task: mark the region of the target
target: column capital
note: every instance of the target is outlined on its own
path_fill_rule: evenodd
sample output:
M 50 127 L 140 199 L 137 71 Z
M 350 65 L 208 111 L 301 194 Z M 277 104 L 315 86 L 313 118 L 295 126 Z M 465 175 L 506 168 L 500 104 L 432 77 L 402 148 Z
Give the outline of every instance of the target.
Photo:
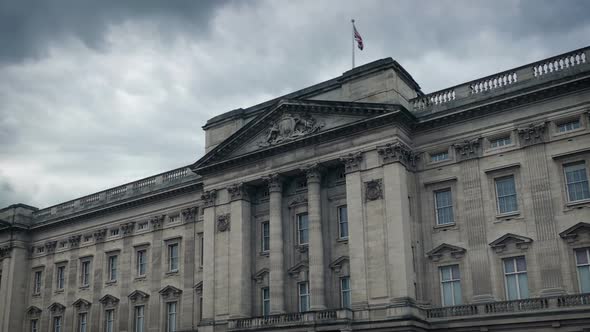
M 307 182 L 310 183 L 316 182 L 320 182 L 321 178 L 322 168 L 318 163 L 314 163 L 303 167 L 300 169 L 306 173 Z
M 190 207 L 182 210 L 181 209 L 181 213 L 183 216 L 184 222 L 187 223 L 195 221 L 198 209 L 197 207 Z
M 215 205 L 215 201 L 217 196 L 216 190 L 214 189 L 212 190 L 206 191 L 202 194 L 201 198 L 204 202 L 204 206 L 207 207 L 211 207 Z
M 269 188 L 269 192 L 282 192 L 282 187 L 284 178 L 278 173 L 274 173 L 269 175 L 262 178 Z
M 378 146 L 377 149 L 378 154 L 381 156 L 383 164 L 387 164 L 395 162 L 399 162 L 403 164 L 407 167 L 415 167 L 418 158 L 417 154 L 408 147 L 408 146 L 401 142 L 396 142 L 394 143 L 389 143 L 383 146 Z
M 240 200 L 249 200 L 249 198 L 248 187 L 242 183 L 237 183 L 229 186 L 227 188 L 230 198 L 231 201 Z
M 523 146 L 527 146 L 545 142 L 546 138 L 547 122 L 542 122 L 540 123 L 532 123 L 525 127 L 517 128 L 517 132 L 522 142 Z
M 349 153 L 339 158 L 342 163 L 344 163 L 345 167 L 345 173 L 349 173 L 359 171 L 360 169 L 360 165 L 362 161 L 363 157 L 362 152 L 356 152 L 352 153 Z

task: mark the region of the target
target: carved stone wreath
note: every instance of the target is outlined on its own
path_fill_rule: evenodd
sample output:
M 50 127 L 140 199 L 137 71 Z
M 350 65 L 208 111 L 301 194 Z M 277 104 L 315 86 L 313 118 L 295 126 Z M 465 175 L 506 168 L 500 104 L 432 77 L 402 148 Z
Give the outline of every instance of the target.
M 372 201 L 373 200 L 381 199 L 383 197 L 382 184 L 382 180 L 380 179 L 376 179 L 365 183 L 365 192 L 366 200 Z
M 224 214 L 226 215 L 222 215 L 218 216 L 217 221 L 217 228 L 218 232 L 224 232 L 230 229 L 230 215 L 228 214 Z

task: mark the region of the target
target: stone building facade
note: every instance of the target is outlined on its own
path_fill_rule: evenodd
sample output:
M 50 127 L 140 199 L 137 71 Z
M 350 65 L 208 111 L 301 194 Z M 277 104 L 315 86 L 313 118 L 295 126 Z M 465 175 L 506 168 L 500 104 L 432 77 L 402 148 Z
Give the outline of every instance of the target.
M 210 119 L 206 125 L 206 153 L 194 164 L 43 209 L 17 203 L 0 210 L 0 331 L 301 331 L 581 331 L 590 329 L 590 79 L 590 48 L 584 48 L 425 95 L 409 73 L 391 59 L 382 59 L 354 69 L 341 76 L 249 108 L 235 110 Z

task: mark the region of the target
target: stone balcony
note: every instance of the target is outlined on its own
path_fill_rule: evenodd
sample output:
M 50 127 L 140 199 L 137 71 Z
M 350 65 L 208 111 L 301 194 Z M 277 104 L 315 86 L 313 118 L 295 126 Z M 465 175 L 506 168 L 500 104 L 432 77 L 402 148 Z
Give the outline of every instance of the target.
M 338 309 L 299 313 L 290 313 L 258 317 L 228 320 L 228 331 L 291 330 L 299 330 L 303 327 L 312 327 L 318 331 L 336 331 L 349 330 L 353 324 L 359 328 L 371 326 L 405 326 L 412 325 L 423 328 L 433 328 L 459 326 L 463 324 L 490 325 L 500 325 L 517 321 L 521 323 L 534 323 L 564 319 L 568 316 L 584 318 L 590 316 L 590 293 L 507 301 L 499 301 L 487 303 L 431 308 L 409 306 L 404 308 L 397 306 L 390 308 L 356 312 L 348 309 Z

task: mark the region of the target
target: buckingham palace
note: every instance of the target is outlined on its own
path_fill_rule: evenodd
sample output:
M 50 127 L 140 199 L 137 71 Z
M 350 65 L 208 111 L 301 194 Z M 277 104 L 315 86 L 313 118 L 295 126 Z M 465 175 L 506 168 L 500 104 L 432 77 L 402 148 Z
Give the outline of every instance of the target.
M 203 126 L 207 145 L 200 158 L 192 164 L 42 209 L 18 202 L 0 210 L 0 332 L 307 331 L 590 331 L 590 46 L 426 94 L 402 65 L 389 57 L 354 68 L 334 78 L 247 108 L 239 108 L 211 118 Z

